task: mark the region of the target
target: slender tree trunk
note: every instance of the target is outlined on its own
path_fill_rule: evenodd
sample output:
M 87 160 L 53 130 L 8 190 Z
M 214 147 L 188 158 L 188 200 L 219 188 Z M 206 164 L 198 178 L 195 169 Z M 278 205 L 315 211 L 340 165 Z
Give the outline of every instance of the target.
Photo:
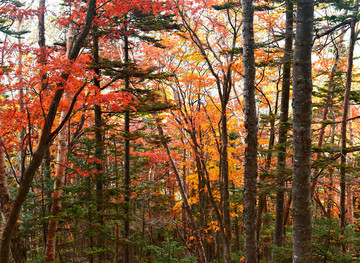
M 275 228 L 274 233 L 274 245 L 280 247 L 284 246 L 284 220 L 285 198 L 286 163 L 287 135 L 289 128 L 288 118 L 289 108 L 289 98 L 291 79 L 291 67 L 293 35 L 293 4 L 292 0 L 286 0 L 286 16 L 285 47 L 283 59 L 283 78 L 281 96 L 279 135 L 277 165 L 277 177 L 276 204 Z M 273 260 L 278 259 L 280 255 L 273 253 Z
M 230 204 L 229 185 L 228 156 L 228 143 L 227 124 L 227 120 L 226 107 L 227 103 L 222 102 L 221 128 L 221 148 L 220 159 L 221 181 L 221 190 L 222 203 L 223 207 L 222 208 L 223 214 L 225 235 L 225 239 L 223 245 L 223 255 L 225 263 L 232 263 L 231 256 L 231 237 L 232 239 L 231 227 Z
M 269 260 L 269 249 L 267 243 L 269 243 L 268 237 L 264 238 L 260 245 L 260 239 L 262 224 L 267 225 L 269 222 L 269 220 L 262 220 L 263 215 L 267 210 L 267 196 L 264 190 L 260 191 L 257 211 L 256 222 L 256 235 L 258 247 L 257 246 L 258 252 L 258 261 L 264 258 L 267 263 Z M 272 155 L 275 139 L 275 120 L 276 112 L 273 114 L 270 110 L 270 129 L 268 151 L 266 158 L 265 166 L 265 170 L 270 173 L 271 167 Z M 260 176 L 260 180 L 265 186 L 266 182 L 266 175 L 262 174 Z
M 43 218 L 50 214 L 51 210 L 51 204 L 45 201 L 51 199 L 51 193 L 48 189 L 49 187 L 48 183 L 50 182 L 51 174 L 51 160 L 50 145 L 46 150 L 44 160 L 42 165 L 43 171 L 42 170 L 43 182 L 43 196 L 47 198 L 43 199 Z M 40 62 L 46 64 L 47 62 L 46 54 L 45 47 L 46 49 L 45 28 L 45 16 L 46 0 L 39 0 L 39 7 L 40 13 L 38 27 L 39 32 L 38 33 L 38 44 L 41 49 L 40 56 Z M 47 232 L 48 222 L 45 220 L 43 220 L 43 229 L 44 249 L 46 248 L 47 236 Z M 46 89 L 47 85 L 44 80 L 46 79 L 46 75 L 42 75 L 41 80 L 43 81 L 42 86 L 42 90 Z M 21 174 L 23 174 L 23 167 L 21 170 Z
M 45 156 L 42 165 L 42 183 L 43 193 L 42 191 L 43 199 L 43 208 L 42 214 L 43 218 L 50 214 L 51 210 L 51 205 L 50 203 L 46 201 L 51 199 L 51 191 L 48 190 L 50 187 L 49 183 L 51 179 L 51 157 L 50 148 L 48 148 L 45 153 Z M 43 220 L 43 236 L 44 248 L 46 248 L 47 232 L 48 221 Z
M 198 228 L 189 204 L 187 196 L 184 190 L 184 187 L 182 183 L 181 177 L 174 160 L 173 159 L 168 145 L 166 141 L 163 138 L 162 143 L 168 156 L 170 164 L 175 175 L 177 180 L 178 185 L 182 200 L 183 200 L 184 208 L 186 211 L 188 216 L 189 222 L 189 224 L 194 233 L 196 245 L 198 251 L 199 261 L 201 263 L 207 263 L 204 247 L 202 243 Z M 164 133 L 161 126 L 158 123 L 157 127 L 159 132 L 159 135 L 163 137 Z M 155 121 L 158 122 L 158 120 Z
M 250 263 L 256 263 L 257 261 L 256 222 L 256 207 L 257 185 L 257 148 L 258 118 L 256 110 L 255 93 L 255 68 L 254 47 L 255 49 L 253 23 L 254 8 L 252 0 L 242 0 L 243 12 L 243 28 L 244 48 L 243 52 L 244 82 L 244 102 L 245 124 L 246 135 L 245 142 L 245 172 L 244 187 L 245 191 L 244 196 L 244 254 L 245 262 Z
M 129 138 L 130 134 L 130 113 L 127 109 L 124 114 L 124 132 L 125 136 L 124 143 L 124 187 L 125 191 L 124 196 L 125 207 L 124 212 L 124 236 L 125 242 L 123 254 L 123 263 L 130 263 L 130 246 L 129 242 L 130 232 L 130 205 L 131 191 L 130 186 L 131 188 L 130 165 L 130 142 Z M 128 37 L 126 34 L 124 37 L 124 45 L 125 63 L 129 63 L 129 48 Z M 126 75 L 125 80 L 125 91 L 128 91 L 130 84 L 130 77 Z
M 348 52 L 348 62 L 346 75 L 345 92 L 344 97 L 343 110 L 341 122 L 341 156 L 340 163 L 341 161 L 340 170 L 340 227 L 344 230 L 346 223 L 346 156 L 347 152 L 345 150 L 347 143 L 347 123 L 349 108 L 349 100 L 352 82 L 353 59 L 354 55 L 354 50 L 356 39 L 356 35 L 355 28 L 357 20 L 352 17 L 350 25 L 350 40 Z M 358 0 L 356 0 L 354 4 L 358 4 Z M 343 246 L 343 252 L 347 249 Z
M 4 224 L 8 220 L 11 209 L 11 203 L 9 191 L 5 169 L 5 162 L 4 149 L 0 148 L 0 199 L 1 213 Z M 13 258 L 15 263 L 26 263 L 26 249 L 24 245 L 23 239 L 19 236 L 20 232 L 18 224 L 16 226 L 13 233 L 11 240 L 11 250 Z
M 347 213 L 346 218 L 347 224 L 352 225 L 354 224 L 354 200 L 353 185 L 354 179 L 352 174 L 349 174 L 347 180 L 349 182 L 347 185 Z M 350 120 L 349 125 L 349 145 L 352 146 L 354 141 L 353 130 L 352 122 Z M 353 118 L 352 112 L 349 108 L 349 118 Z M 350 158 L 349 165 L 352 166 L 352 162 Z
M 130 112 L 127 110 L 124 117 L 125 123 L 124 133 L 125 133 L 124 157 L 124 187 L 125 191 L 124 196 L 125 207 L 124 212 L 124 236 L 125 242 L 123 256 L 123 263 L 130 263 L 130 246 L 129 242 L 130 232 L 130 205 L 131 191 L 130 186 L 131 188 L 130 167 L 130 142 L 128 138 L 130 131 L 129 127 L 130 119 Z
M 201 167 L 202 173 L 198 174 L 205 177 L 202 178 L 207 190 L 208 197 L 211 204 L 215 213 L 216 219 L 218 222 L 219 231 L 218 232 L 222 243 L 223 257 L 223 261 L 231 259 L 231 256 L 227 256 L 227 252 L 226 231 L 224 225 L 224 219 L 216 202 L 214 196 L 213 191 L 210 184 L 210 178 L 207 170 L 204 153 L 201 147 L 197 142 L 196 140 L 195 133 L 193 132 L 189 134 L 191 135 L 194 146 L 195 155 L 200 157 L 199 159 L 201 163 L 202 169 Z M 215 237 L 214 235 L 214 240 L 216 240 Z
M 65 174 L 64 176 L 65 164 L 67 159 L 68 147 L 67 143 L 69 130 L 66 124 L 59 133 L 58 138 L 58 145 L 56 161 L 55 174 L 54 191 L 52 195 L 53 200 L 51 206 L 51 216 L 56 217 L 61 211 L 61 196 L 63 191 L 62 188 L 65 184 Z M 58 229 L 59 220 L 55 219 L 50 219 L 49 221 L 47 235 L 47 240 L 45 252 L 45 258 L 47 262 L 51 262 L 55 260 L 56 254 L 56 233 Z M 73 27 L 71 24 L 67 36 L 67 57 L 69 54 L 74 37 L 74 32 Z M 64 120 L 67 113 L 64 109 L 61 113 L 61 121 Z
M 326 104 L 323 112 L 322 123 L 319 134 L 319 138 L 317 146 L 318 148 L 322 148 L 323 147 L 325 132 L 327 124 L 326 122 L 328 117 L 329 110 L 332 106 L 333 102 L 333 91 L 334 79 L 338 70 L 338 66 L 340 59 L 341 51 L 343 47 L 343 46 L 342 42 L 345 34 L 345 30 L 343 30 L 339 40 L 339 43 L 337 47 L 335 43 L 334 42 L 335 49 L 336 51 L 334 63 L 329 77 L 328 86 L 328 96 Z M 317 182 L 317 178 L 315 177 L 311 185 L 311 192 L 313 193 L 315 189 Z M 321 152 L 319 152 L 316 157 L 316 161 L 319 161 L 321 156 Z M 318 168 L 314 170 L 314 174 L 316 175 L 319 169 Z
M 312 262 L 311 252 L 312 220 L 312 206 L 310 189 L 311 171 L 311 129 L 312 107 L 311 97 L 312 95 L 312 67 L 311 63 L 312 45 L 312 36 L 314 12 L 314 0 L 302 0 L 297 2 L 297 15 L 294 62 L 293 79 L 293 132 L 294 136 L 293 141 L 294 146 L 292 191 L 293 201 L 292 209 L 294 222 L 293 239 L 293 262 L 296 263 Z
M 58 149 L 56 161 L 54 191 L 52 195 L 51 216 L 55 216 L 61 212 L 61 201 L 62 187 L 64 186 L 65 182 L 64 170 L 67 157 L 68 148 L 67 144 L 68 138 L 68 129 L 66 125 L 60 132 L 58 136 Z M 56 232 L 58 228 L 59 220 L 57 219 L 51 219 L 48 225 L 46 249 L 45 252 L 46 261 L 50 262 L 55 260 L 56 244 Z M 62 111 L 61 115 L 61 119 L 64 119 L 66 112 Z
M 104 182 L 103 173 L 104 148 L 103 145 L 103 122 L 101 108 L 101 104 L 97 105 L 94 105 L 95 124 L 95 158 L 100 161 L 96 163 L 96 174 L 95 178 L 96 184 L 96 200 L 97 222 L 100 228 L 104 226 L 103 207 L 104 200 L 103 191 L 103 180 Z M 96 32 L 94 32 L 93 39 L 93 54 L 94 64 L 98 66 L 99 60 L 99 37 Z M 96 66 L 94 70 L 96 75 L 93 80 L 94 85 L 98 88 L 98 92 L 101 92 L 100 81 L 100 71 Z M 103 229 L 99 229 L 99 235 L 96 240 L 98 249 L 103 249 L 105 244 L 102 235 Z M 101 262 L 106 259 L 106 254 L 101 252 L 98 256 L 98 262 Z

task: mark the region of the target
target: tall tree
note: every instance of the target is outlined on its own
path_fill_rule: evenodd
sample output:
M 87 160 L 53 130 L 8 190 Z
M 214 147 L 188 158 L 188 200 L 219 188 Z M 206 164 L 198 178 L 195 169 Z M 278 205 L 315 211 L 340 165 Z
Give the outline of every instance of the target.
M 312 107 L 312 67 L 311 60 L 313 36 L 312 37 L 314 13 L 314 0 L 302 0 L 297 2 L 295 46 L 293 73 L 293 143 L 294 147 L 293 168 L 292 194 L 293 204 L 292 208 L 294 224 L 293 237 L 293 263 L 304 262 L 312 262 L 311 246 L 312 226 L 312 206 L 310 189 L 311 171 L 311 129 Z
M 102 108 L 100 103 L 94 105 L 94 122 L 95 144 L 95 150 L 94 157 L 98 160 L 96 163 L 96 200 L 97 222 L 99 225 L 99 227 L 103 227 L 104 223 L 103 209 L 104 209 L 104 147 L 104 121 L 102 115 Z M 94 27 L 93 38 L 93 63 L 97 66 L 99 63 L 99 35 L 98 31 L 96 27 Z M 97 92 L 101 94 L 100 73 L 100 69 L 96 66 L 94 70 L 96 76 L 93 77 L 93 83 L 97 88 Z M 97 238 L 97 246 L 99 250 L 103 249 L 104 245 L 103 235 L 101 229 Z M 99 253 L 98 258 L 98 262 L 101 262 L 106 259 L 104 253 Z
M 281 97 L 279 135 L 278 146 L 277 181 L 276 202 L 276 211 L 274 237 L 274 245 L 280 247 L 284 245 L 284 225 L 285 191 L 286 165 L 287 134 L 289 129 L 288 117 L 289 111 L 289 99 L 291 79 L 291 68 L 293 37 L 293 0 L 287 0 L 286 3 L 285 46 L 283 60 L 283 73 Z M 273 255 L 273 259 L 277 258 L 275 252 Z
M 63 188 L 65 184 L 65 164 L 67 160 L 69 133 L 68 125 L 66 123 L 58 135 L 58 143 L 56 160 L 55 175 L 54 190 L 52 194 L 51 216 L 56 217 L 61 211 L 61 199 Z M 47 240 L 45 252 L 46 261 L 50 262 L 55 260 L 56 244 L 56 232 L 58 229 L 59 220 L 57 218 L 53 218 L 49 220 L 47 235 Z M 74 39 L 74 29 L 71 23 L 67 36 L 67 51 L 66 55 L 68 56 L 71 49 L 72 42 Z M 61 110 L 61 121 L 65 120 L 67 114 L 67 110 Z M 69 97 L 65 93 L 64 97 Z
M 340 162 L 341 160 L 340 173 L 340 227 L 343 228 L 346 226 L 346 157 L 347 153 L 345 149 L 347 145 L 347 126 L 349 111 L 349 104 L 350 94 L 352 82 L 352 77 L 354 54 L 354 49 L 357 38 L 356 36 L 357 34 L 355 29 L 357 21 L 356 17 L 352 17 L 350 24 L 350 40 L 348 52 L 348 62 L 346 74 L 345 93 L 344 95 L 343 110 L 341 121 L 341 155 Z M 358 0 L 355 0 L 355 14 L 358 9 Z M 343 251 L 345 248 L 343 245 Z
M 124 196 L 125 205 L 124 214 L 124 234 L 123 236 L 126 242 L 124 246 L 123 255 L 123 262 L 126 263 L 130 262 L 130 244 L 129 240 L 130 234 L 130 210 L 131 186 L 130 163 L 130 137 L 129 139 L 130 133 L 130 111 L 127 109 L 124 114 L 124 133 L 125 137 L 124 142 L 124 187 L 125 191 Z M 129 55 L 129 48 L 128 33 L 125 29 L 124 36 L 124 62 L 127 66 L 130 62 Z M 124 86 L 125 91 L 128 91 L 130 87 L 130 76 L 127 74 L 125 78 L 125 88 Z
M 231 93 L 233 86 L 233 69 L 236 56 L 236 46 L 240 35 L 239 8 L 239 4 L 230 2 L 220 5 L 212 5 L 211 8 L 207 2 L 202 3 L 202 8 L 209 10 L 213 9 L 224 13 L 225 25 L 223 21 L 213 21 L 211 18 L 208 25 L 201 26 L 200 20 L 206 17 L 204 13 L 198 8 L 190 9 L 185 9 L 186 1 L 179 1 L 177 4 L 183 24 L 190 38 L 193 45 L 201 56 L 211 76 L 214 80 L 214 86 L 216 87 L 220 102 L 220 106 L 218 109 L 220 113 L 220 117 L 218 129 L 219 139 L 218 149 L 219 155 L 219 172 L 220 204 L 218 209 L 215 201 L 211 201 L 211 195 L 209 198 L 215 212 L 218 223 L 224 262 L 231 262 L 231 242 L 232 236 L 230 200 L 230 187 L 228 155 L 228 114 L 227 110 Z M 222 28 L 223 34 L 228 36 L 227 41 L 224 45 L 224 49 L 219 45 L 210 43 L 210 35 L 216 32 L 208 28 Z M 206 184 L 209 196 L 211 191 L 209 180 Z M 218 51 L 213 47 L 220 48 Z M 215 39 L 219 37 L 214 35 Z
M 244 247 L 244 254 L 245 262 L 254 263 L 258 261 L 257 254 L 256 229 L 256 207 L 257 185 L 257 149 L 258 145 L 257 141 L 258 125 L 258 118 L 256 109 L 255 94 L 255 59 L 254 52 L 255 48 L 253 24 L 254 24 L 254 6 L 252 0 L 242 0 L 243 14 L 243 39 L 244 37 L 243 54 L 244 82 L 244 103 L 245 125 L 246 134 L 245 141 L 245 155 L 244 194 Z

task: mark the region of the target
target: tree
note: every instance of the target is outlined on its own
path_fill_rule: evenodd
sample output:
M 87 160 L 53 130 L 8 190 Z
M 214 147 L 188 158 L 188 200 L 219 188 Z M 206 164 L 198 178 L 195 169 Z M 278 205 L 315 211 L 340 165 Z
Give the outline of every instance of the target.
M 256 111 L 255 94 L 255 59 L 254 52 L 255 46 L 254 37 L 253 22 L 254 8 L 252 0 L 242 0 L 243 12 L 243 30 L 244 46 L 243 51 L 244 85 L 244 102 L 245 126 L 246 132 L 245 145 L 246 143 L 245 153 L 244 196 L 244 236 L 245 234 L 244 254 L 245 262 L 257 262 L 257 254 L 256 231 L 255 223 L 256 221 L 256 211 L 257 179 L 257 143 L 258 119 Z
M 64 90 L 60 84 L 60 89 L 58 89 L 54 92 L 50 106 L 45 118 L 40 140 L 38 147 L 34 153 L 30 162 L 24 172 L 23 178 L 8 219 L 2 234 L 0 253 L 0 261 L 5 263 L 9 262 L 9 249 L 12 232 L 18 219 L 21 207 L 25 200 L 31 186 L 35 174 L 42 162 L 47 148 L 48 148 L 51 141 L 61 129 L 64 124 L 64 120 L 53 132 L 52 129 L 58 108 L 64 92 Z M 89 0 L 87 12 L 83 29 L 74 41 L 68 57 L 70 61 L 74 61 L 77 57 L 89 31 L 90 31 L 92 21 L 94 17 L 96 4 L 96 0 Z M 68 79 L 69 75 L 64 73 L 63 78 L 65 82 Z M 77 96 L 73 97 L 73 104 L 75 103 Z M 67 112 L 70 113 L 71 109 Z
M 179 10 L 179 14 L 192 44 L 196 49 L 202 58 L 214 82 L 220 102 L 219 112 L 221 114 L 218 128 L 219 138 L 218 150 L 219 158 L 219 178 L 220 204 L 218 209 L 214 199 L 211 204 L 216 212 L 216 215 L 220 230 L 219 232 L 222 246 L 224 262 L 231 262 L 231 248 L 232 230 L 231 226 L 230 187 L 228 153 L 228 115 L 227 108 L 233 86 L 233 69 L 237 54 L 237 46 L 241 24 L 238 19 L 239 15 L 239 4 L 230 2 L 223 4 L 210 6 L 207 2 L 202 3 L 202 9 L 197 7 L 185 9 L 186 1 L 177 1 L 176 4 Z M 204 14 L 202 10 L 212 11 L 213 8 L 218 12 L 223 12 L 225 20 L 228 24 L 210 18 L 207 22 L 209 24 L 202 24 L 201 19 L 207 20 L 206 14 Z M 210 35 L 215 32 L 209 28 L 219 28 L 223 35 L 222 40 L 227 38 L 231 41 L 226 41 L 223 47 L 210 42 Z M 211 192 L 210 184 L 207 184 L 207 189 L 209 196 Z M 218 50 L 212 48 L 216 46 Z M 204 178 L 205 182 L 208 179 Z
M 353 63 L 354 55 L 354 49 L 356 41 L 356 36 L 355 27 L 357 22 L 355 17 L 352 17 L 350 24 L 350 40 L 348 52 L 348 62 L 346 76 L 345 92 L 344 97 L 343 110 L 341 122 L 341 153 L 340 184 L 340 226 L 345 229 L 346 223 L 346 157 L 346 153 L 345 149 L 347 145 L 347 123 L 349 108 L 349 101 L 352 82 Z M 358 9 L 358 1 L 356 0 L 355 3 L 355 13 Z M 345 246 L 343 246 L 343 250 L 345 250 Z
M 287 135 L 289 128 L 288 118 L 289 110 L 289 98 L 291 78 L 291 64 L 293 52 L 292 53 L 293 35 L 293 4 L 292 0 L 287 0 L 286 5 L 285 46 L 283 60 L 283 75 L 281 97 L 280 121 L 279 130 L 278 153 L 277 176 L 278 188 L 276 194 L 276 211 L 274 237 L 274 245 L 279 247 L 284 246 L 284 223 L 285 193 L 286 163 Z M 276 251 L 273 255 L 274 260 L 276 257 Z
M 294 147 L 293 168 L 292 194 L 293 204 L 292 209 L 294 222 L 293 239 L 293 262 L 312 262 L 311 249 L 312 219 L 312 205 L 310 189 L 311 169 L 311 128 L 312 106 L 311 100 L 312 96 L 312 66 L 311 62 L 312 46 L 312 36 L 314 13 L 314 0 L 302 0 L 297 3 L 297 10 L 296 15 L 297 19 L 296 26 L 295 44 L 293 74 L 293 143 Z

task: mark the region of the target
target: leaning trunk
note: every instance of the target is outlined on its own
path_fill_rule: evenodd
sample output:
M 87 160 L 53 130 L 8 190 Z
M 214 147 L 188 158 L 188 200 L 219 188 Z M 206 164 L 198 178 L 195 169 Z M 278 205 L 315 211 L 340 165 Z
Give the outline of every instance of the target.
M 157 128 L 159 132 L 159 134 L 162 138 L 162 143 L 165 149 L 167 156 L 168 156 L 171 167 L 176 177 L 177 182 L 181 197 L 183 202 L 183 206 L 188 216 L 190 229 L 191 228 L 194 232 L 195 242 L 198 252 L 199 260 L 198 258 L 199 263 L 205 263 L 207 262 L 204 248 L 202 241 L 201 242 L 200 232 L 198 229 L 193 213 L 192 213 L 188 199 L 184 189 L 183 183 L 181 179 L 181 177 L 174 160 L 173 159 L 171 155 L 170 149 L 165 139 L 164 138 L 164 133 L 162 128 L 160 124 L 158 124 L 157 123 Z M 158 123 L 158 119 L 156 119 L 156 122 Z

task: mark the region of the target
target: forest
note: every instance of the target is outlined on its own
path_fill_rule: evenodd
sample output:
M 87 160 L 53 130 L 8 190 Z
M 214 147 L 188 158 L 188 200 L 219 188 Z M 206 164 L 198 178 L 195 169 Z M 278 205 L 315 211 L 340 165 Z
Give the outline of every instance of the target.
M 359 141 L 360 98 L 359 0 L 45 0 L 0 0 L 0 213 L 0 263 L 53 262 L 173 263 L 292 262 L 297 263 L 360 262 L 360 170 Z

